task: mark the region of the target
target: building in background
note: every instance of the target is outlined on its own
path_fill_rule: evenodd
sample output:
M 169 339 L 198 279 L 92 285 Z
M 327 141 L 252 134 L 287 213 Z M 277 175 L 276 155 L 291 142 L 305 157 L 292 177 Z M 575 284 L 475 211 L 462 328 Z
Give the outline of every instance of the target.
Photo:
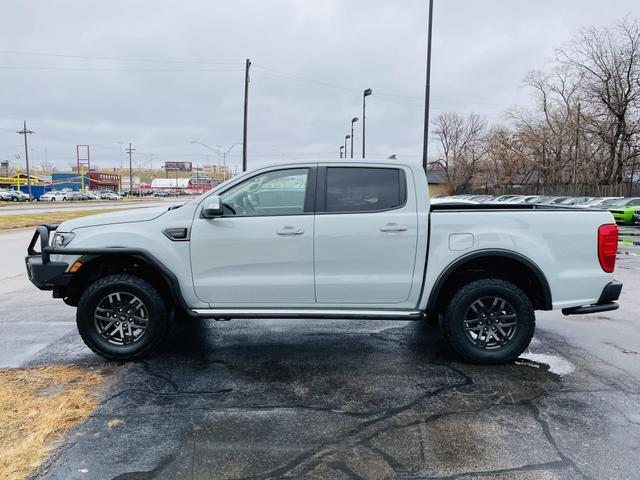
M 221 180 L 224 178 L 231 178 L 231 173 L 229 167 L 217 164 L 205 164 L 198 167 L 199 170 L 204 174 L 214 179 Z
M 122 175 L 121 180 L 120 191 L 125 192 L 129 192 L 130 190 L 137 191 L 141 188 L 141 183 L 142 185 L 141 178 L 138 176 L 134 175 L 132 179 L 133 187 L 130 186 L 130 179 L 129 175 Z
M 191 179 L 187 178 L 157 178 L 152 180 L 151 185 L 152 190 L 164 191 L 185 190 L 191 190 L 193 186 L 192 187 Z
M 81 175 L 76 172 L 53 172 L 51 180 L 53 190 L 60 190 L 64 189 L 92 191 L 100 190 L 117 191 L 120 189 L 121 177 L 114 173 L 108 173 L 92 171 Z
M 430 164 L 426 172 L 430 195 L 433 197 L 437 196 L 448 195 L 448 187 L 446 177 L 446 173 L 443 168 L 438 165 Z

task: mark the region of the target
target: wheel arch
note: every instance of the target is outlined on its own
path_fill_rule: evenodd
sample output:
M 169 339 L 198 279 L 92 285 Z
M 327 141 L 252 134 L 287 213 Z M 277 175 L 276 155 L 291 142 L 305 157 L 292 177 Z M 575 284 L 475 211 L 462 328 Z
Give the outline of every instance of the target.
M 450 263 L 438 277 L 429 295 L 426 309 L 427 313 L 438 313 L 442 312 L 459 287 L 471 281 L 482 278 L 498 278 L 512 282 L 524 291 L 530 297 L 535 309 L 546 310 L 552 310 L 552 294 L 546 276 L 534 261 L 520 254 L 509 250 L 495 249 L 483 249 L 462 256 Z
M 172 308 L 179 308 L 186 312 L 190 312 L 183 298 L 177 278 L 167 267 L 149 253 L 142 250 L 136 251 L 129 249 L 125 252 L 88 252 L 77 259 L 82 265 L 72 277 L 63 294 L 66 303 L 75 306 L 80 296 L 90 283 L 104 276 L 116 273 L 129 273 L 144 279 L 156 288 L 164 299 L 170 301 Z

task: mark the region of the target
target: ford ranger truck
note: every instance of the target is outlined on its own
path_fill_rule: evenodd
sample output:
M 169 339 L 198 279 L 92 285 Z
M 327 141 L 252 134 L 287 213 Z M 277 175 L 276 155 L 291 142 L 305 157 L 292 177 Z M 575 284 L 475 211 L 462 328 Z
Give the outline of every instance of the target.
M 437 319 L 453 349 L 468 362 L 495 364 L 513 361 L 527 348 L 535 331 L 535 310 L 561 309 L 565 315 L 594 313 L 617 309 L 622 284 L 613 279 L 619 231 L 609 211 L 523 204 L 430 204 L 426 175 L 419 164 L 397 161 L 348 160 L 277 164 L 245 173 L 182 205 L 142 208 L 83 217 L 55 225 L 39 225 L 27 250 L 26 265 L 31 282 L 77 308 L 77 328 L 88 348 L 108 359 L 121 361 L 141 358 L 154 350 L 166 336 L 173 321 L 189 317 L 214 319 L 255 318 L 308 318 L 406 320 Z

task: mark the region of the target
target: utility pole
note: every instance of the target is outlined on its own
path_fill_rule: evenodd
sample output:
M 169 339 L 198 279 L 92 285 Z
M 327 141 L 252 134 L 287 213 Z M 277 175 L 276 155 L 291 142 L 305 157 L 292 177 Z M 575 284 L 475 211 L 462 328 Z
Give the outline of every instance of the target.
M 344 147 L 342 144 L 339 148 L 339 158 L 342 159 L 343 157 L 343 151 Z
M 365 109 L 366 111 L 366 97 L 372 95 L 372 89 L 368 88 L 363 91 L 363 101 L 362 124 L 362 158 L 365 159 L 365 150 L 366 120 Z
M 429 0 L 428 29 L 427 59 L 426 74 L 425 97 L 424 133 L 423 134 L 423 167 L 426 173 L 428 164 L 428 147 L 429 125 L 429 114 L 430 92 L 431 62 L 432 29 L 433 17 L 433 0 Z
M 27 177 L 28 191 L 29 199 L 32 199 L 31 183 L 30 174 L 30 168 L 28 150 L 28 140 L 27 138 L 29 134 L 33 134 L 34 132 L 27 129 L 26 119 L 23 124 L 23 129 L 16 132 L 19 134 L 24 135 L 24 145 L 25 153 L 26 169 Z
M 574 185 L 577 183 L 577 171 L 578 159 L 579 141 L 579 137 L 580 121 L 581 115 L 580 113 L 581 109 L 581 105 L 579 102 L 577 105 L 577 117 L 576 121 L 575 142 L 575 154 L 572 180 Z
M 126 150 L 127 154 L 128 152 L 129 160 L 129 170 L 130 176 L 129 174 L 130 180 L 130 195 L 133 196 L 133 190 L 132 169 L 132 154 L 136 149 L 132 148 L 132 145 L 130 141 Z
M 344 158 L 347 158 L 347 142 L 351 137 L 351 135 L 346 135 L 345 138 L 344 150 L 345 154 L 344 153 Z
M 242 164 L 243 172 L 247 170 L 247 132 L 248 110 L 248 90 L 250 78 L 249 75 L 249 71 L 251 64 L 250 59 L 246 59 L 245 68 L 244 100 L 244 108 L 243 131 L 243 153 Z

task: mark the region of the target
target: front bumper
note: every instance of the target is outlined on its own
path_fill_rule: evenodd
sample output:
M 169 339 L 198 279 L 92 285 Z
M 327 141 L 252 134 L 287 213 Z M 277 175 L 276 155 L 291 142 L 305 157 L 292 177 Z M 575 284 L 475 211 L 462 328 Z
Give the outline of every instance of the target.
M 63 287 L 69 284 L 71 278 L 71 274 L 66 274 L 69 265 L 65 262 L 51 261 L 49 256 L 50 244 L 49 245 L 50 232 L 57 230 L 57 225 L 39 225 L 28 247 L 25 262 L 29 280 L 38 288 L 42 290 L 53 290 L 57 287 Z M 38 239 L 40 244 L 40 252 L 35 249 Z
M 633 211 L 617 210 L 611 210 L 611 212 L 614 218 L 617 223 L 631 223 L 634 212 Z
M 562 312 L 565 315 L 573 315 L 597 313 L 619 309 L 619 305 L 615 301 L 619 299 L 623 284 L 620 282 L 614 280 L 605 286 L 597 303 L 592 305 L 588 305 L 568 308 L 563 309 Z

